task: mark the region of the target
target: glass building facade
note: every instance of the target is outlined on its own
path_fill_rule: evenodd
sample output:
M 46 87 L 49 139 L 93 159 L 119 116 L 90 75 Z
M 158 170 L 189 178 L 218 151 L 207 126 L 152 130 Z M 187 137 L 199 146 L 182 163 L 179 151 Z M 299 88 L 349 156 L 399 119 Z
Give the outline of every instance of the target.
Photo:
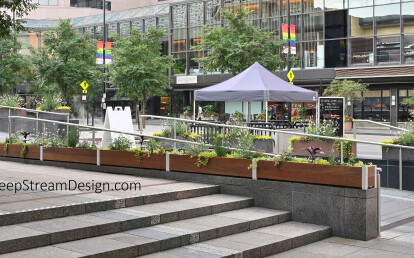
M 108 41 L 112 40 L 115 34 L 122 36 L 128 35 L 131 29 L 137 29 L 144 33 L 150 28 L 158 27 L 166 30 L 169 36 L 163 39 L 163 54 L 171 54 L 177 59 L 170 76 L 196 76 L 200 78 L 209 78 L 216 75 L 215 80 L 202 79 L 196 85 L 172 85 L 175 89 L 189 91 L 209 85 L 228 78 L 219 72 L 207 74 L 194 58 L 206 56 L 208 52 L 196 51 L 192 48 L 202 40 L 200 34 L 204 26 L 224 26 L 221 9 L 234 9 L 240 5 L 251 12 L 248 18 L 253 25 L 273 32 L 276 39 L 280 40 L 282 36 L 281 29 L 283 23 L 287 23 L 289 12 L 291 24 L 296 26 L 296 42 L 297 60 L 291 69 L 305 71 L 310 69 L 321 71 L 348 69 L 364 69 L 384 67 L 406 67 L 414 64 L 414 1 L 402 0 L 289 0 L 289 9 L 287 0 L 219 0 L 179 1 L 169 1 L 169 3 L 117 12 L 110 12 L 106 18 Z M 412 96 L 414 84 L 407 80 L 404 84 L 398 83 L 398 79 L 390 77 L 385 80 L 369 79 L 364 81 L 370 83 L 370 91 L 363 92 L 364 102 L 354 104 L 354 117 L 388 122 L 394 116 L 400 121 L 409 121 L 407 110 L 400 102 L 406 97 Z M 101 40 L 103 35 L 102 15 L 75 18 L 72 23 L 80 32 L 90 32 L 94 38 Z M 320 92 L 329 82 L 318 85 L 304 76 L 298 84 L 302 86 L 312 88 Z M 29 21 L 28 25 L 36 26 L 36 21 Z M 398 101 L 394 104 L 389 100 L 393 97 Z M 185 94 L 191 101 L 191 94 Z M 394 113 L 392 105 L 397 105 Z M 330 80 L 336 79 L 334 75 Z M 414 78 L 414 72 L 410 75 Z

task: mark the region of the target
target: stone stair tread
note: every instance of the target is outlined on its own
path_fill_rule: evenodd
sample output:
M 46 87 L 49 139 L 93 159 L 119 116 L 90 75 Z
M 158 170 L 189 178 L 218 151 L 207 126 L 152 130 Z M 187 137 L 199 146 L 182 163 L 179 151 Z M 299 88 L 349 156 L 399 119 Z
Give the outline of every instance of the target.
M 324 239 L 330 236 L 331 232 L 329 227 L 311 224 L 296 222 L 291 221 L 248 231 L 218 238 L 185 246 L 143 256 L 147 258 L 192 257 L 264 257 L 292 249 L 304 245 Z
M 138 193 L 131 194 L 126 196 L 106 196 L 102 195 L 98 198 L 88 198 L 84 196 L 63 196 L 58 199 L 44 199 L 45 202 L 40 203 L 32 201 L 33 206 L 23 206 L 27 202 L 17 203 L 19 207 L 24 207 L 25 209 L 10 211 L 0 212 L 0 226 L 14 225 L 27 222 L 66 217 L 74 215 L 86 214 L 88 213 L 136 206 L 190 198 L 216 194 L 220 192 L 219 186 L 215 185 L 174 183 L 175 189 L 168 185 L 165 189 L 160 189 L 144 190 Z
M 79 239 L 90 236 L 97 236 L 137 228 L 183 219 L 187 219 L 191 217 L 210 215 L 218 212 L 244 208 L 252 205 L 253 201 L 251 197 L 243 197 L 220 194 L 216 194 L 208 196 L 198 197 L 145 205 L 91 213 L 67 217 L 38 221 L 30 222 L 14 225 L 0 227 L 0 231 L 7 232 L 9 234 L 0 234 L 0 254 L 5 252 L 3 245 L 7 245 L 7 241 L 22 241 L 29 241 L 28 238 L 35 237 L 52 238 L 49 240 L 44 240 L 46 244 L 50 244 L 69 241 Z M 79 237 L 73 236 L 67 236 L 64 240 L 57 234 L 62 234 L 66 232 L 72 234 L 79 234 Z M 128 223 L 132 225 L 124 227 L 118 223 Z M 218 203 L 214 202 L 219 199 Z M 201 202 L 198 202 L 199 197 Z M 42 245 L 38 244 L 36 247 Z
M 47 248 L 54 247 L 85 255 L 103 255 L 121 257 L 132 257 L 138 255 L 157 252 L 215 238 L 242 232 L 262 226 L 262 227 L 285 222 L 290 219 L 290 212 L 285 212 L 267 209 L 262 208 L 258 209 L 254 207 L 224 212 L 217 214 L 194 218 L 130 230 L 118 233 L 84 239 L 42 247 L 31 249 L 34 253 L 38 252 L 42 252 L 42 248 Z M 22 257 L 30 251 L 28 250 L 5 254 L 11 257 Z M 254 210 L 261 210 L 258 218 L 251 215 Z M 273 219 L 267 221 L 268 217 Z M 236 217 L 245 217 L 243 219 Z

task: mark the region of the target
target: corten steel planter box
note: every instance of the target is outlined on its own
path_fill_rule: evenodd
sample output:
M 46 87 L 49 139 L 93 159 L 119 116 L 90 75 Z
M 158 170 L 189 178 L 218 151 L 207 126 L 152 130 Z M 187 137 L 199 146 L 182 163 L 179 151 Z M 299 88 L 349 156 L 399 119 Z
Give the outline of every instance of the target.
M 385 160 L 399 160 L 399 148 L 395 147 L 382 147 L 382 159 Z M 405 161 L 413 161 L 414 159 L 414 150 L 408 149 L 402 149 L 402 160 Z
M 104 150 L 100 150 L 100 161 L 102 165 L 121 166 L 128 167 L 144 168 L 166 170 L 166 165 L 165 154 L 157 154 L 153 153 L 148 157 L 148 153 L 141 153 L 141 162 L 139 163 L 136 156 L 136 152 L 132 151 L 124 151 Z
M 5 144 L 0 144 L 0 156 L 5 156 L 10 157 L 21 158 L 21 153 L 23 146 L 24 145 L 16 144 L 8 144 L 7 154 L 4 148 Z M 40 159 L 40 147 L 38 146 L 34 146 L 28 145 L 27 148 L 27 152 L 24 158 L 31 159 Z
M 317 147 L 322 149 L 322 151 L 326 154 L 317 154 L 316 156 L 324 157 L 328 157 L 330 154 L 331 150 L 333 150 L 333 154 L 336 156 L 340 155 L 337 150 L 337 145 L 335 142 L 331 141 L 325 142 L 327 141 L 294 141 L 292 145 L 292 154 L 299 155 L 304 155 L 308 156 L 310 155 L 306 148 L 311 147 L 315 148 Z M 357 155 L 357 143 L 353 142 L 352 141 L 351 153 Z
M 345 121 L 344 126 L 344 130 L 347 131 L 351 131 L 353 126 L 353 122 L 351 121 Z
M 206 174 L 223 175 L 228 176 L 243 177 L 252 178 L 252 171 L 247 168 L 252 164 L 252 161 L 247 159 L 237 159 L 216 157 L 210 158 L 206 166 L 202 166 L 198 167 L 197 162 L 198 157 L 192 157 L 188 155 L 170 155 L 170 170 L 174 171 L 189 172 L 201 173 Z
M 257 179 L 266 179 L 306 183 L 341 186 L 361 188 L 362 186 L 362 167 L 357 167 L 329 165 L 324 165 L 304 163 L 300 163 L 282 162 L 275 167 L 273 161 L 259 161 L 257 169 Z M 368 166 L 368 187 L 375 187 L 375 166 Z
M 77 163 L 92 164 L 96 164 L 96 150 L 90 149 L 72 148 L 50 147 L 43 147 L 43 160 L 55 161 L 70 162 Z

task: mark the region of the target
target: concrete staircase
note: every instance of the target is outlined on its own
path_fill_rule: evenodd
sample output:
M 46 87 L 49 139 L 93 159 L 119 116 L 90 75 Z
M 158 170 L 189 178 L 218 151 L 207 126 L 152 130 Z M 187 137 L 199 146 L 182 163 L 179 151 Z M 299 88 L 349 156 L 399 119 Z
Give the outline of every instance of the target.
M 329 227 L 292 222 L 290 212 L 254 207 L 254 200 L 250 198 L 220 194 L 220 187 L 212 185 L 204 185 L 169 191 L 109 200 L 100 200 L 95 202 L 74 204 L 22 211 L 8 214 L 0 214 L 0 254 L 5 257 L 132 257 L 146 255 L 146 257 L 264 257 L 324 239 L 332 235 Z

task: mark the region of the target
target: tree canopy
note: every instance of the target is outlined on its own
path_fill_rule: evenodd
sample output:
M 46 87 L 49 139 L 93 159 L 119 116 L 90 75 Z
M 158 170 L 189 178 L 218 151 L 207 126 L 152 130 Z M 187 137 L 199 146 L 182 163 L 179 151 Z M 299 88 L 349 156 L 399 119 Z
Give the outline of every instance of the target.
M 0 0 L 0 37 L 9 36 L 12 30 L 17 31 L 24 30 L 24 22 L 20 19 L 25 16 L 32 10 L 36 8 L 37 4 L 33 4 L 31 0 Z M 14 20 L 13 17 L 13 12 L 14 14 Z
M 29 68 L 30 66 L 27 58 L 20 53 L 21 48 L 21 44 L 17 40 L 15 34 L 11 34 L 5 37 L 0 37 L 0 94 L 7 93 L 11 93 L 14 87 L 18 86 L 18 83 L 23 82 L 29 73 Z
M 113 61 L 109 66 L 109 80 L 113 87 L 120 88 L 116 96 L 127 97 L 132 100 L 142 101 L 142 105 L 144 112 L 146 101 L 153 96 L 159 96 L 165 93 L 165 90 L 169 89 L 169 81 L 168 70 L 173 64 L 173 56 L 162 56 L 161 51 L 162 47 L 160 38 L 165 36 L 165 32 L 158 29 L 150 29 L 144 36 L 138 30 L 133 30 L 130 36 L 122 38 L 115 42 L 114 47 L 112 51 L 113 55 Z
M 282 54 L 282 49 L 284 42 L 276 40 L 274 31 L 269 32 L 252 25 L 247 19 L 249 12 L 240 6 L 234 13 L 232 10 L 224 10 L 223 12 L 225 27 L 215 27 L 211 28 L 207 26 L 204 27 L 205 32 L 200 32 L 202 39 L 198 45 L 193 49 L 208 51 L 208 56 L 193 59 L 203 65 L 206 72 L 213 72 L 217 70 L 223 72 L 227 70 L 234 75 L 241 72 L 256 62 L 258 62 L 269 70 L 273 71 L 286 66 L 286 57 Z
M 42 94 L 52 95 L 60 93 L 65 103 L 68 104 L 73 101 L 73 96 L 82 94 L 82 89 L 80 85 L 83 81 L 87 81 L 90 86 L 87 90 L 89 97 L 96 96 L 101 90 L 101 86 L 102 80 L 101 71 L 96 68 L 96 41 L 89 39 L 72 28 L 71 24 L 69 19 L 61 19 L 58 26 L 52 30 L 46 31 L 42 37 L 42 46 L 33 51 L 33 64 L 36 75 L 36 83 L 34 87 L 34 91 Z
M 345 97 L 347 99 L 351 99 L 351 101 L 356 100 L 362 100 L 363 98 L 361 94 L 361 92 L 367 90 L 368 85 L 364 83 L 345 79 L 346 80 L 333 80 L 330 84 L 325 90 L 323 94 L 325 96 Z

